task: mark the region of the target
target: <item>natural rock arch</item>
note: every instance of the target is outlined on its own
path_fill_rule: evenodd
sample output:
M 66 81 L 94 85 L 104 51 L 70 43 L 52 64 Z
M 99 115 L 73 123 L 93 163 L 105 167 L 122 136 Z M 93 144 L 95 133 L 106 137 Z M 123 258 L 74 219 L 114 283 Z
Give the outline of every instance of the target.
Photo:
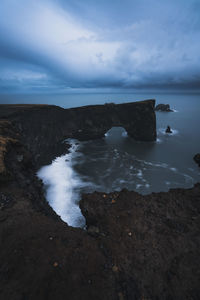
M 81 140 L 94 139 L 103 137 L 108 130 L 113 127 L 123 127 L 127 131 L 128 135 L 136 140 L 141 141 L 154 141 L 156 138 L 156 118 L 154 110 L 155 100 L 147 100 L 145 101 L 135 102 L 131 103 L 119 104 L 108 104 L 96 106 L 86 106 L 75 110 L 77 114 L 83 117 L 78 120 L 77 125 L 81 129 L 79 129 L 72 134 L 77 138 Z
M 111 128 L 117 126 L 123 127 L 127 131 L 128 135 L 138 141 L 152 141 L 156 140 L 156 118 L 154 110 L 155 100 L 148 100 L 122 104 L 114 104 L 96 105 L 65 109 L 57 106 L 41 105 L 1 105 L 0 117 L 4 118 L 9 117 L 21 133 L 22 140 L 29 150 L 33 153 L 37 166 L 50 162 L 53 157 L 60 155 L 66 150 L 66 145 L 63 144 L 63 140 L 69 138 L 75 138 L 79 140 L 89 140 L 104 137 L 105 133 Z

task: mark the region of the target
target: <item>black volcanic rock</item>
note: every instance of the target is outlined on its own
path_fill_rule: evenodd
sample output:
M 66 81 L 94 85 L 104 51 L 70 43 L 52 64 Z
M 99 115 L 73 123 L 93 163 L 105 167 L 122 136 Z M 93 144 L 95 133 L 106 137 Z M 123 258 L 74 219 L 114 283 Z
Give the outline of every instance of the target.
M 193 159 L 194 159 L 194 160 L 199 166 L 200 168 L 200 153 L 199 153 L 195 155 Z
M 149 195 L 143 196 L 135 192 L 132 192 L 125 189 L 120 192 L 114 192 L 107 194 L 97 192 L 83 195 L 80 205 L 82 212 L 85 216 L 88 229 L 92 227 L 98 228 L 98 236 L 96 238 L 104 254 L 108 261 L 108 266 L 112 267 L 118 287 L 118 291 L 123 294 L 124 299 L 186 299 L 190 297 L 197 299 L 200 291 L 199 282 L 199 265 L 200 261 L 199 254 L 200 238 L 199 234 L 200 230 L 200 184 L 196 184 L 194 188 L 189 190 L 179 189 L 170 190 L 168 193 L 153 193 Z
M 102 300 L 181 299 L 198 299 L 200 292 L 199 280 L 200 250 L 200 184 L 196 184 L 192 189 L 175 189 L 165 193 L 155 193 L 145 196 L 124 189 L 120 192 L 114 192 L 109 194 L 101 193 L 84 194 L 80 204 L 82 212 L 86 218 L 87 230 L 70 227 L 60 219 L 46 202 L 41 181 L 36 177 L 35 156 L 39 155 L 41 150 L 45 150 L 45 141 L 48 147 L 63 136 L 65 132 L 54 112 L 59 115 L 62 109 L 54 107 L 13 107 L 4 106 L 4 111 L 0 111 L 4 118 L 0 122 L 0 171 L 1 175 L 0 186 L 0 239 L 1 243 L 0 254 L 0 299 L 59 300 L 67 299 L 78 300 Z M 49 153 L 56 154 L 57 148 L 51 149 Z M 5 111 L 7 116 L 5 120 Z
M 111 104 L 87 106 L 69 109 L 65 109 L 56 106 L 42 105 L 0 105 L 0 118 L 12 120 L 21 135 L 23 142 L 32 153 L 38 167 L 43 164 L 49 164 L 55 155 L 60 155 L 69 149 L 62 140 L 69 138 L 74 138 L 80 140 L 86 140 L 102 138 L 108 130 L 114 126 L 121 126 L 127 131 L 128 135 L 139 141 L 152 141 L 156 140 L 156 118 L 154 110 L 155 100 L 146 100 L 137 102 L 121 104 Z
M 165 132 L 168 133 L 172 133 L 172 131 L 169 125 L 168 125 Z
M 168 104 L 159 104 L 155 107 L 155 111 L 171 112 L 172 112 L 174 111 L 170 109 L 170 105 Z

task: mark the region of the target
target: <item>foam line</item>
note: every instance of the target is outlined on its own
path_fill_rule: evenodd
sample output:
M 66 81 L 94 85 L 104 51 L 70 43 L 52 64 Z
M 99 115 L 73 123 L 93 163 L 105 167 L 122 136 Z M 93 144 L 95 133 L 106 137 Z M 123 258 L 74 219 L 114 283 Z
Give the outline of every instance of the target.
M 70 139 L 71 145 L 70 152 L 67 154 L 57 158 L 53 161 L 50 165 L 42 167 L 37 173 L 38 177 L 42 180 L 46 189 L 46 198 L 50 205 L 54 210 L 61 218 L 64 221 L 69 225 L 75 227 L 83 227 L 85 223 L 85 220 L 77 203 L 79 202 L 80 196 L 79 188 L 85 186 L 84 182 L 80 179 L 72 167 L 72 159 L 76 156 L 76 152 L 78 148 L 78 144 L 74 141 Z

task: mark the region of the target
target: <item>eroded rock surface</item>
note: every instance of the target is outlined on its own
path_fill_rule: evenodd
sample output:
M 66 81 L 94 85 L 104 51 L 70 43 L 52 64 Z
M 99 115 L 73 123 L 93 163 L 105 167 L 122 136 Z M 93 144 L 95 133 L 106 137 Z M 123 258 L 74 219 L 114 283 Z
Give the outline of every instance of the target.
M 174 112 L 172 111 L 174 110 L 170 109 L 170 105 L 168 104 L 159 104 L 155 107 L 155 111 L 171 112 Z

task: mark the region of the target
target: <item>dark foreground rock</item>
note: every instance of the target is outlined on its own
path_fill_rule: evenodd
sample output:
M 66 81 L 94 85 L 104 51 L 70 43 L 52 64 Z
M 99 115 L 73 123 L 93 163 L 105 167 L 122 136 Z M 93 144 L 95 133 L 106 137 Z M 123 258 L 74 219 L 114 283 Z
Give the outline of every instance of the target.
M 155 107 L 155 111 L 171 112 L 172 112 L 174 111 L 170 109 L 170 105 L 168 104 L 159 104 Z
M 112 269 L 116 279 L 116 288 L 118 292 L 123 294 L 124 299 L 197 299 L 200 291 L 199 282 L 199 265 L 200 261 L 199 254 L 200 239 L 199 235 L 200 225 L 200 184 L 196 184 L 194 188 L 189 190 L 179 189 L 172 190 L 167 193 L 155 193 L 146 196 L 142 196 L 137 193 L 125 190 L 108 194 L 98 193 L 88 194 L 83 197 L 80 204 L 82 211 L 86 218 L 88 229 L 92 226 L 98 228 L 99 233 L 97 239 L 101 249 L 107 259 L 108 269 Z
M 200 153 L 199 153 L 195 155 L 193 159 L 194 159 L 194 160 L 199 166 L 200 168 Z
M 137 193 L 124 190 L 110 194 L 98 193 L 84 195 L 80 204 L 81 210 L 86 218 L 87 230 L 73 228 L 62 222 L 45 201 L 41 182 L 35 177 L 34 157 L 24 140 L 24 136 L 20 130 L 18 124 L 12 121 L 3 120 L 0 127 L 0 239 L 1 243 L 0 256 L 0 299 L 17 300 L 60 300 L 67 299 L 74 300 L 103 299 L 107 300 L 162 299 L 199 299 L 200 289 L 199 283 L 200 277 L 199 269 L 200 259 L 200 184 L 196 184 L 192 189 L 178 189 L 172 190 L 167 193 L 154 193 L 143 197 Z

